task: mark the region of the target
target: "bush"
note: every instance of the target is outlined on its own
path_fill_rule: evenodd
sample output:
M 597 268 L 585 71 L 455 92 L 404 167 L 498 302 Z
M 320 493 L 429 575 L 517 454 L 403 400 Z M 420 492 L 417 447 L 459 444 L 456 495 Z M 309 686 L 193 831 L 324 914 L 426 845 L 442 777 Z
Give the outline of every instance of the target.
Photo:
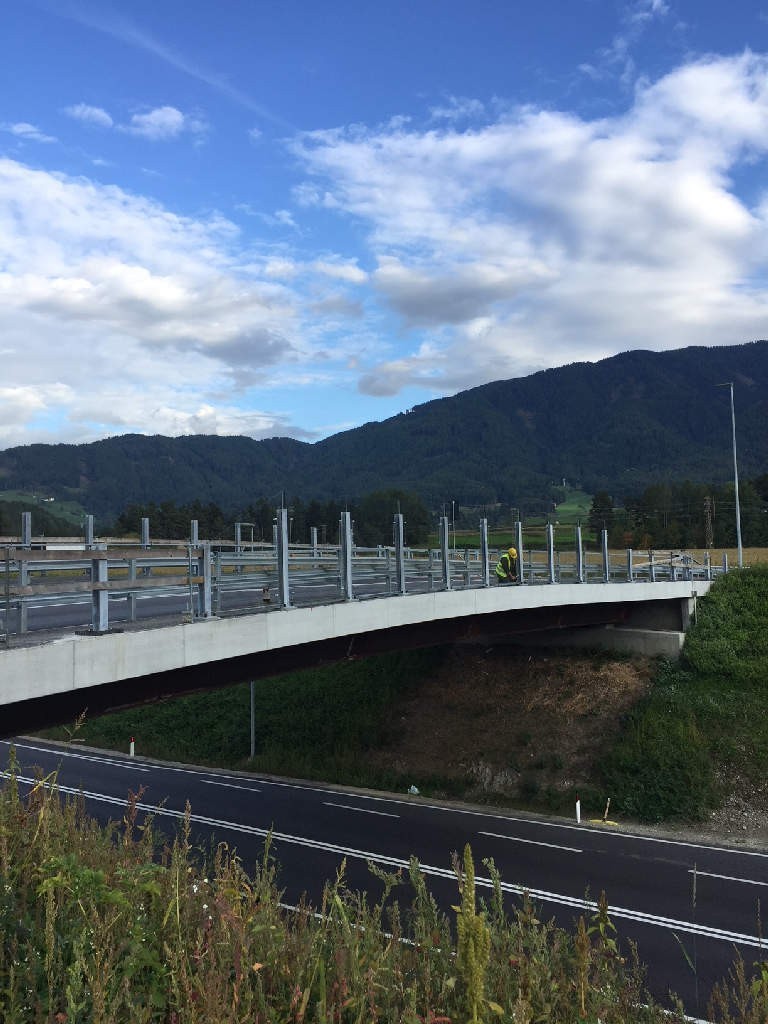
M 755 682 L 768 687 L 768 565 L 732 572 L 719 578 L 706 597 L 698 602 L 696 621 L 687 634 L 684 652 L 685 661 L 695 672 L 741 683 Z
M 700 819 L 708 808 L 716 804 L 716 788 L 708 745 L 691 713 L 686 714 L 652 697 L 646 704 L 631 713 L 619 740 L 600 765 L 606 790 L 611 796 L 614 807 L 629 816 L 647 822 L 659 822 L 669 818 Z

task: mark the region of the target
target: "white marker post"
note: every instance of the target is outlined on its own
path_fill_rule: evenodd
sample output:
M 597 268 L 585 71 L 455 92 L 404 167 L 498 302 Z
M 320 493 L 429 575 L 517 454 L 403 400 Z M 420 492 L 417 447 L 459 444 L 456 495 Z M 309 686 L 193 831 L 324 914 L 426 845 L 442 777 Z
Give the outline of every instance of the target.
M 580 800 L 577 794 L 576 801 L 576 821 L 579 825 L 581 821 L 581 815 Z
M 134 757 L 135 752 L 135 748 L 134 737 L 131 737 L 130 742 L 129 751 L 129 755 L 130 757 Z

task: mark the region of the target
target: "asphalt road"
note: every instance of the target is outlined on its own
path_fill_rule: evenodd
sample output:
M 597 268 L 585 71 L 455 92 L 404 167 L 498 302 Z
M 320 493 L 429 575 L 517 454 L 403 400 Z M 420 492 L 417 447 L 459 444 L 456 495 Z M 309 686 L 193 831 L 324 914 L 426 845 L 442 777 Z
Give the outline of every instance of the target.
M 144 787 L 141 808 L 156 811 L 158 827 L 172 832 L 189 799 L 196 839 L 207 845 L 211 837 L 237 847 L 246 867 L 259 860 L 266 833 L 271 829 L 286 901 L 295 902 L 304 891 L 317 903 L 325 880 L 333 878 L 343 858 L 347 859 L 347 875 L 351 888 L 378 891 L 365 863 L 370 860 L 390 869 L 407 865 L 410 854 L 417 856 L 434 895 L 446 911 L 457 900 L 456 883 L 451 868 L 451 853 L 471 843 L 480 886 L 483 882 L 482 858 L 492 857 L 500 870 L 511 908 L 522 889 L 528 890 L 544 915 L 567 927 L 605 890 L 622 945 L 633 938 L 648 969 L 648 986 L 656 998 L 666 1002 L 670 991 L 678 992 L 693 1017 L 703 1017 L 712 984 L 725 975 L 738 949 L 748 966 L 766 957 L 757 936 L 768 931 L 768 912 L 757 918 L 768 894 L 768 851 L 706 846 L 620 831 L 601 824 L 493 813 L 406 796 L 375 795 L 333 787 L 187 767 L 20 738 L 15 741 L 22 779 L 33 780 L 36 767 L 48 772 L 59 767 L 58 783 L 63 792 L 84 792 L 89 811 L 102 820 L 121 819 L 128 792 Z M 10 743 L 0 742 L 0 766 L 6 768 Z

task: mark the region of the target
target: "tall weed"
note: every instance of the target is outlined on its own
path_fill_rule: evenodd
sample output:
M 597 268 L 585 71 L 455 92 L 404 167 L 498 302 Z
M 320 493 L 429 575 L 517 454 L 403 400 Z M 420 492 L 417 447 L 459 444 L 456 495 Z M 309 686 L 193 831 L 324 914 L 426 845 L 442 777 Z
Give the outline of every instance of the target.
M 59 799 L 53 778 L 41 782 L 21 798 L 13 772 L 0 790 L 0 1019 L 18 1024 L 249 1024 L 276 1021 L 316 1024 L 449 1024 L 473 1021 L 630 1024 L 660 1024 L 671 1019 L 644 992 L 642 970 L 635 957 L 622 951 L 604 897 L 592 918 L 580 921 L 574 934 L 543 920 L 527 896 L 511 909 L 505 908 L 498 871 L 486 862 L 492 885 L 489 903 L 475 901 L 471 850 L 456 866 L 461 901 L 454 921 L 438 908 L 415 859 L 407 872 L 388 873 L 371 865 L 381 895 L 376 902 L 347 887 L 344 865 L 327 885 L 317 911 L 304 901 L 292 909 L 282 905 L 277 869 L 267 840 L 262 859 L 248 871 L 233 849 L 221 844 L 205 867 L 193 847 L 188 817 L 173 841 L 163 841 L 129 804 L 123 823 L 101 828 L 86 815 L 81 801 Z M 768 997 L 762 974 L 750 978 L 742 965 L 718 993 L 719 1019 L 731 1021 L 734 997 L 748 1006 L 749 1022 L 765 1019 Z

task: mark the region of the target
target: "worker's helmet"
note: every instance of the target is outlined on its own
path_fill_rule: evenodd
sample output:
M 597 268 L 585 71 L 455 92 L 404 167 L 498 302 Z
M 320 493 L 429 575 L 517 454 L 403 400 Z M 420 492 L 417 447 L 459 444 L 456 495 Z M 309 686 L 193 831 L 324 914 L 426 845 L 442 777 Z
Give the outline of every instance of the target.
M 508 548 L 508 553 L 510 557 L 515 558 L 517 557 L 517 553 L 516 548 L 512 547 Z

